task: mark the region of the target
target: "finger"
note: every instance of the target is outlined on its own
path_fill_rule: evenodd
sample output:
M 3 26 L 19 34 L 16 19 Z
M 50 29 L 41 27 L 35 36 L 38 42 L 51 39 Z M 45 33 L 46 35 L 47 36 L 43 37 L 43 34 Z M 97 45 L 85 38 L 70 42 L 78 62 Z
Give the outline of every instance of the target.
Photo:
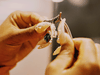
M 39 23 L 39 24 L 28 28 L 22 29 L 20 29 L 16 30 L 14 34 L 12 34 L 12 36 L 8 39 L 10 40 L 7 40 L 8 43 L 13 44 L 19 44 L 24 42 L 27 41 L 34 39 L 36 40 L 34 41 L 38 41 L 37 42 L 43 38 L 46 34 L 49 29 L 49 25 L 50 27 L 51 23 L 44 22 L 46 23 Z
M 35 29 L 37 33 L 41 33 L 45 31 L 47 28 L 51 26 L 51 23 L 47 22 L 43 22 L 38 24 L 37 25 L 35 28 Z
M 87 64 L 91 63 L 95 63 L 96 61 L 96 48 L 94 43 L 91 39 L 85 38 L 77 38 L 73 39 L 74 44 L 77 50 L 79 50 L 79 54 L 77 63 L 79 64 L 80 63 L 87 63 Z
M 96 66 L 92 64 L 95 64 L 97 62 L 96 59 L 96 50 L 94 42 L 90 39 L 86 38 L 74 38 L 73 40 L 75 48 L 78 50 L 79 50 L 79 55 L 77 60 L 72 67 L 72 68 L 67 69 L 63 71 L 63 75 L 73 75 L 74 73 L 78 75 L 82 75 L 81 74 L 85 75 L 90 73 L 90 71 L 86 72 L 83 71 L 90 70 L 91 69 L 91 65 Z
M 40 23 L 35 26 L 30 27 L 25 29 L 26 30 L 22 29 L 20 31 L 20 35 L 18 36 L 22 41 L 23 37 L 26 37 L 23 41 L 30 39 L 35 39 L 35 42 L 37 40 L 38 41 L 44 37 L 48 31 L 46 31 L 50 29 L 49 28 L 51 24 L 52 23 L 45 22 L 41 22 L 43 23 Z M 23 36 L 22 38 L 20 37 Z
M 100 68 L 100 44 L 97 44 L 96 42 L 95 47 L 96 45 L 97 55 L 97 60 Z
M 66 37 L 65 33 L 64 28 L 65 19 L 62 19 L 58 27 L 58 35 L 57 42 L 61 44 L 64 44 L 64 40 L 62 38 L 66 39 Z
M 54 69 L 58 69 L 56 70 L 60 71 L 71 66 L 73 60 L 74 52 L 74 44 L 72 40 L 68 34 L 66 32 L 65 34 L 64 27 L 65 19 L 63 19 L 60 23 L 58 29 L 58 33 L 59 41 L 61 45 L 61 51 L 54 61 L 50 62 L 52 63 L 49 65 L 53 67 L 54 65 Z
M 16 11 L 14 12 L 10 15 L 10 18 L 14 18 L 12 19 L 16 22 L 14 23 L 17 23 L 18 27 L 21 28 L 26 28 L 38 23 L 42 22 L 44 19 L 43 17 L 36 13 L 30 12 Z
M 30 23 L 31 22 L 35 24 L 39 23 L 43 21 L 44 21 L 45 18 L 36 13 L 32 12 L 22 12 L 21 14 L 22 18 L 26 23 Z M 27 20 L 27 18 L 28 18 L 28 19 Z
M 72 64 L 74 53 L 74 46 L 69 46 L 71 45 L 66 46 L 68 45 L 63 45 L 60 53 L 49 65 L 47 68 L 47 70 L 49 70 L 51 66 L 51 71 L 52 69 L 57 72 L 65 70 L 65 69 L 70 67 Z
M 58 27 L 58 37 L 57 42 L 61 44 L 59 45 L 68 44 L 69 44 L 73 42 L 69 35 L 66 33 L 64 27 L 65 23 L 65 19 L 62 19 Z
M 16 26 L 21 29 L 24 28 L 30 27 L 29 23 L 26 23 L 22 18 L 20 14 L 21 10 L 20 12 L 16 11 L 18 12 L 14 12 L 12 16 L 11 14 L 11 20 L 14 26 Z

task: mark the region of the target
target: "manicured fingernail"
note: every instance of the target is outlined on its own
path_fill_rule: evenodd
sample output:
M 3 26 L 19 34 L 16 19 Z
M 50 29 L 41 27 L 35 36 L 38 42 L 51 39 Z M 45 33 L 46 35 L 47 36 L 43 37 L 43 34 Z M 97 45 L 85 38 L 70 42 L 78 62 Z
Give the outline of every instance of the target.
M 53 55 L 55 55 L 59 54 L 61 50 L 61 46 L 59 46 L 53 53 Z
M 37 25 L 35 28 L 35 30 L 39 33 L 41 33 L 45 31 L 51 24 L 51 23 L 46 22 L 42 22 L 38 24 Z
M 49 41 L 48 43 L 40 45 L 38 48 L 39 49 L 41 49 L 46 47 L 51 44 Z

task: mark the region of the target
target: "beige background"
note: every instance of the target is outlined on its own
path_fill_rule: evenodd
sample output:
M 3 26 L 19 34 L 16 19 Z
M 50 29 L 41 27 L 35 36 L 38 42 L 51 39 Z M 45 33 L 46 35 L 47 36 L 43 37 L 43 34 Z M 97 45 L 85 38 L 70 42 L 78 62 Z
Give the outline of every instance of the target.
M 46 17 L 51 18 L 52 16 L 52 12 L 53 4 L 51 0 L 0 0 L 0 24 L 4 21 L 11 12 L 18 10 L 27 11 L 36 12 L 41 15 L 44 16 L 48 16 Z M 38 50 L 37 47 L 24 59 L 18 63 L 16 67 L 10 71 L 10 75 L 44 75 L 46 67 L 50 60 L 51 50 L 51 45 L 43 49 Z

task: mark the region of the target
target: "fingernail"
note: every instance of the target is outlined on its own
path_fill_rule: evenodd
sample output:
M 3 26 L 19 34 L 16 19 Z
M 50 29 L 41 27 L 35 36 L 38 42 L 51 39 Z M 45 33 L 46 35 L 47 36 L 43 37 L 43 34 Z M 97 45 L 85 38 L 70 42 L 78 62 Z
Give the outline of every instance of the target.
M 39 49 L 41 49 L 46 47 L 51 44 L 49 41 L 48 43 L 40 45 L 38 48 Z
M 44 39 L 43 37 L 43 39 L 39 41 L 37 45 L 40 45 L 48 43 L 44 40 Z
M 35 28 L 35 30 L 39 33 L 41 33 L 45 31 L 51 24 L 51 23 L 46 22 L 42 22 L 38 24 L 37 25 Z
M 61 50 L 61 46 L 59 46 L 53 53 L 53 55 L 55 55 L 59 54 Z

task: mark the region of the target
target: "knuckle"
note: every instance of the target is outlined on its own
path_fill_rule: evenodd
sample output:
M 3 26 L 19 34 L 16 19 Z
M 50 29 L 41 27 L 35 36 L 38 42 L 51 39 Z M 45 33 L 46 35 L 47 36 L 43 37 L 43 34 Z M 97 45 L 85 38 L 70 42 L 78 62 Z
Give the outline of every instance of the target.
M 17 10 L 13 12 L 11 13 L 13 14 L 22 12 L 19 10 Z
M 13 12 L 9 15 L 9 19 L 13 22 L 13 19 L 15 21 L 19 18 L 20 18 L 21 11 L 18 10 Z
M 13 12 L 9 15 L 12 16 L 16 14 L 16 16 L 19 12 L 20 13 L 22 12 L 19 10 L 17 10 Z

